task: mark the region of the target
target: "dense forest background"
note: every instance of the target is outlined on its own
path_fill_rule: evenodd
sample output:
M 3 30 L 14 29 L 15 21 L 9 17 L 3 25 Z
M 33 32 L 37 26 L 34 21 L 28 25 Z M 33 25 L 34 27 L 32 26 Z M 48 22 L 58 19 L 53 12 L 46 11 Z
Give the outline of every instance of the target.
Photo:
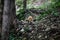
M 0 40 L 60 40 L 60 0 L 0 0 Z

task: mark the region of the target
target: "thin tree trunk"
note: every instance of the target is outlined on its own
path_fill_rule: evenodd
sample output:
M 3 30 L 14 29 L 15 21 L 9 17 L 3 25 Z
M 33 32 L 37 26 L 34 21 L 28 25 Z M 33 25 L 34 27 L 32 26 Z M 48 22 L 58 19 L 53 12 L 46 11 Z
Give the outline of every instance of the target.
M 27 1 L 28 0 L 23 0 L 23 4 L 24 14 L 25 19 L 27 14 L 26 12 L 27 2 Z
M 23 0 L 23 9 L 26 9 L 27 5 L 27 0 Z

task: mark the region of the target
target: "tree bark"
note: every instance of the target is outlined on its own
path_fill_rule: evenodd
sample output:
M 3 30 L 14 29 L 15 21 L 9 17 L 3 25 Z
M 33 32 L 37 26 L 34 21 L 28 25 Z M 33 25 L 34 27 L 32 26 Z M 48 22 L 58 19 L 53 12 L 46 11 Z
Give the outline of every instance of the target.
M 23 5 L 24 13 L 23 11 L 24 15 L 24 19 L 25 18 L 27 13 L 26 13 L 27 1 L 28 0 L 23 0 Z
M 14 25 L 13 22 L 16 18 L 16 9 L 15 4 L 15 0 L 11 0 L 11 9 L 10 14 L 11 12 L 10 17 L 11 15 L 10 19 L 11 23 L 9 24 Z
M 3 12 L 4 0 L 0 0 L 0 40 L 1 40 L 1 36 L 2 24 L 2 18 Z
M 26 9 L 27 4 L 27 0 L 23 0 L 23 9 Z
M 11 9 L 10 14 L 11 12 L 10 17 L 11 15 L 10 20 L 10 27 L 11 25 L 10 30 L 11 31 L 13 31 L 13 28 L 15 30 L 17 26 L 17 22 L 16 13 L 15 1 L 16 0 L 11 0 Z
M 4 6 L 3 17 L 2 28 L 2 39 L 0 40 L 9 40 L 9 33 L 10 21 L 10 4 L 11 4 L 10 0 L 4 0 Z
M 15 12 L 15 0 L 4 0 L 4 7 L 3 16 L 2 29 L 2 35 L 0 36 L 2 36 L 1 40 L 9 40 L 9 30 L 11 26 L 11 22 L 13 25 L 13 21 L 16 15 L 15 14 L 16 10 Z
M 2 19 L 3 9 L 3 3 L 4 5 L 3 0 L 0 0 L 0 34 L 1 32 L 2 23 Z

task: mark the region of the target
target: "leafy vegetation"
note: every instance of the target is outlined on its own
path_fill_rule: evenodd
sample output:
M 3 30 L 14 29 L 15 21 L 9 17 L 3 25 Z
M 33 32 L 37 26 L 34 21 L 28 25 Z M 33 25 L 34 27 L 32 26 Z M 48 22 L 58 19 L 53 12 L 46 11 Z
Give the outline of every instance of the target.
M 49 0 L 45 2 L 38 6 L 34 6 L 34 4 L 32 3 L 34 3 L 38 0 L 36 0 L 33 2 L 33 0 L 28 0 L 27 3 L 27 9 L 35 8 L 38 9 L 42 10 L 43 8 L 44 12 L 41 12 L 39 15 L 39 17 L 38 15 L 36 20 L 39 21 L 45 17 L 46 16 L 50 14 L 54 15 L 55 16 L 59 16 L 59 13 L 57 9 L 60 7 L 60 0 Z M 16 5 L 18 8 L 16 10 L 16 14 L 18 19 L 20 20 L 24 20 L 25 18 L 25 14 L 24 16 L 25 12 L 24 14 L 25 10 L 23 8 L 23 0 L 16 0 Z M 13 36 L 15 35 L 11 33 L 10 36 L 10 40 L 16 40 L 15 38 L 17 37 Z M 23 40 L 19 37 L 20 39 L 17 40 Z M 37 5 L 38 5 L 38 4 L 37 3 Z

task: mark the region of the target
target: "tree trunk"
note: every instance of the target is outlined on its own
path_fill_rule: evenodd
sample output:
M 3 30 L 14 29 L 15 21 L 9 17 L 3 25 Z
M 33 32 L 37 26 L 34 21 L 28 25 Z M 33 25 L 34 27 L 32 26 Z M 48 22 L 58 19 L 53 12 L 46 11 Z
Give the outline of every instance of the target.
M 1 36 L 2 24 L 2 16 L 3 12 L 4 0 L 0 0 L 0 40 L 1 40 Z
M 1 32 L 2 23 L 2 19 L 3 9 L 3 3 L 4 5 L 3 0 L 0 0 L 0 34 Z
M 3 16 L 2 29 L 2 38 L 0 39 L 5 40 L 9 40 L 9 30 L 11 26 L 11 24 L 13 24 L 14 19 L 16 16 L 15 11 L 16 13 L 15 8 L 15 0 L 4 0 L 4 7 Z
M 10 27 L 11 25 L 10 30 L 11 31 L 14 31 L 16 29 L 17 25 L 17 23 L 16 12 L 15 1 L 16 0 L 11 0 L 11 9 L 10 14 L 11 12 L 10 17 L 11 15 L 10 20 Z M 13 30 L 13 29 L 14 29 L 14 30 Z
M 15 22 L 16 16 L 16 11 L 15 4 L 15 0 L 11 0 L 11 9 L 10 14 L 11 12 L 10 17 L 11 15 L 10 19 L 11 23 L 9 24 L 14 25 L 13 22 L 14 20 Z
M 23 0 L 23 9 L 26 9 L 27 4 L 27 0 Z
M 26 13 L 27 1 L 28 0 L 23 0 L 23 5 L 24 13 L 23 11 L 24 15 L 24 18 L 26 18 L 27 13 Z

